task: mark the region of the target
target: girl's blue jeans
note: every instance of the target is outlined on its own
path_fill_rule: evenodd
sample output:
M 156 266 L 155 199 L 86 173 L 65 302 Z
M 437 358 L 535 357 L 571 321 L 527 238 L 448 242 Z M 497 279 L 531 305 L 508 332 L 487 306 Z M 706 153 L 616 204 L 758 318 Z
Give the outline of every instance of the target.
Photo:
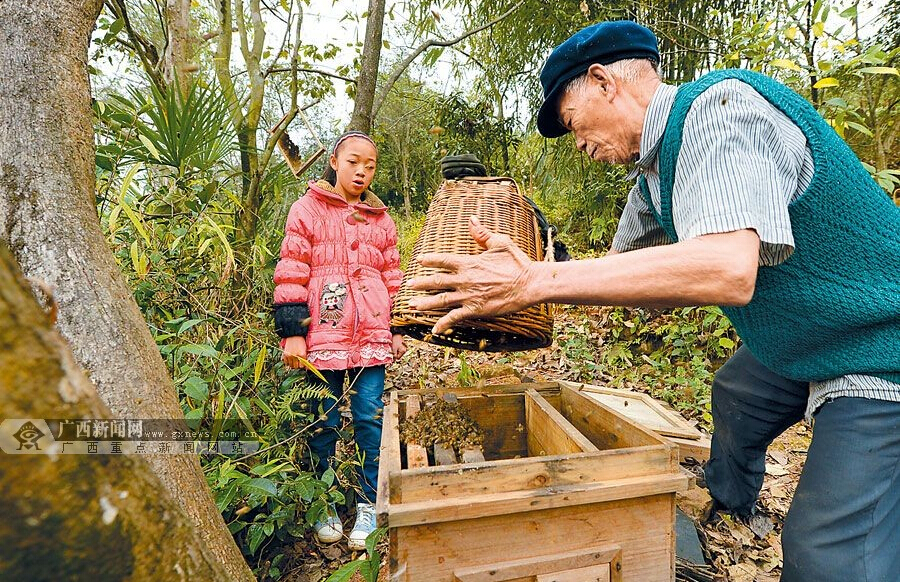
M 315 415 L 321 410 L 326 413 L 326 419 L 317 420 L 312 429 L 314 434 L 308 442 L 316 463 L 316 468 L 320 475 L 331 466 L 336 443 L 339 438 L 340 420 L 339 404 L 344 393 L 344 381 L 346 376 L 356 444 L 362 470 L 357 473 L 358 482 L 364 502 L 375 503 L 378 468 L 378 459 L 382 430 L 383 403 L 382 399 L 385 376 L 385 365 L 368 367 L 343 370 L 321 370 L 331 392 L 339 401 L 330 398 L 311 402 L 311 409 Z M 321 384 L 321 380 L 311 376 L 314 382 Z

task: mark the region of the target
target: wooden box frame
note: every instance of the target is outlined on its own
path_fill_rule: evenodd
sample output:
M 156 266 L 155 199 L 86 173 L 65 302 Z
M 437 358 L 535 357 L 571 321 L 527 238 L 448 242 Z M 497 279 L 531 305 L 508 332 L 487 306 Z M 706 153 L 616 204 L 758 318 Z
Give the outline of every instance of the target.
M 380 525 L 390 527 L 390 581 L 395 582 L 476 582 L 491 580 L 511 582 L 569 582 L 574 581 L 661 582 L 674 580 L 674 547 L 675 493 L 686 489 L 690 481 L 678 464 L 678 447 L 570 386 L 554 383 L 489 387 L 490 391 L 457 391 L 458 400 L 485 432 L 484 462 L 405 469 L 398 429 L 409 395 L 424 396 L 433 390 L 394 391 L 385 410 L 376 508 Z

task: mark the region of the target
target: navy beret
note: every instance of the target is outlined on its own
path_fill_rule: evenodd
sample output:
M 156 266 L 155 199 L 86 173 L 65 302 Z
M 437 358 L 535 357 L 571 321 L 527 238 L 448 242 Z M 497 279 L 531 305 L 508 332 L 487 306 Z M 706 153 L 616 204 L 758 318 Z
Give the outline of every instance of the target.
M 559 123 L 557 102 L 565 85 L 573 78 L 586 72 L 591 64 L 597 63 L 605 65 L 622 59 L 644 58 L 660 62 L 656 36 L 648 29 L 631 20 L 601 22 L 587 27 L 577 32 L 553 50 L 542 69 L 540 80 L 543 87 L 544 100 L 538 113 L 537 126 L 540 133 L 545 137 L 552 138 L 564 135 L 568 130 Z

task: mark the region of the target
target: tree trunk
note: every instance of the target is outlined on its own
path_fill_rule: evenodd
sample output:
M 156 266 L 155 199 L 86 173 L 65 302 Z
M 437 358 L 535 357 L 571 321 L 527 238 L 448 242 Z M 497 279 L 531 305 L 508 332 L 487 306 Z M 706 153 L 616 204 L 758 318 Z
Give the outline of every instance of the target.
M 373 109 L 379 68 L 385 8 L 385 0 L 369 0 L 368 16 L 360 70 L 356 86 L 357 91 L 355 99 L 354 109 L 348 129 L 370 132 L 373 124 Z
M 151 471 L 142 455 L 89 455 L 61 454 L 46 434 L 39 437 L 31 454 L 0 454 L 0 488 L 5 517 L 0 524 L 0 580 L 58 581 L 152 580 L 157 581 L 221 581 L 229 575 L 195 529 L 193 524 Z M 0 242 L 0 417 L 7 419 L 109 419 L 112 415 L 76 362 L 64 340 L 52 327 L 52 320 L 41 311 L 6 246 Z M 9 434 L 20 429 L 7 420 L 3 431 L 4 445 L 15 444 Z
M 164 75 L 167 83 L 176 83 L 182 95 L 186 96 L 190 86 L 190 79 L 193 68 L 191 61 L 193 55 L 191 39 L 191 27 L 190 10 L 191 0 L 166 0 L 165 17 L 168 34 L 168 42 L 165 53 L 165 68 Z
M 409 180 L 409 147 L 410 141 L 407 129 L 405 139 L 403 140 L 404 144 L 399 142 L 402 141 L 398 139 L 398 148 L 400 155 L 402 174 L 402 183 L 405 217 L 408 222 L 411 217 L 411 196 Z
M 182 418 L 182 413 L 174 387 L 156 345 L 100 230 L 94 196 L 95 168 L 86 47 L 102 1 L 74 2 L 50 0 L 43 2 L 0 2 L 0 28 L 4 42 L 0 44 L 0 181 L 0 239 L 6 240 L 27 277 L 50 288 L 59 307 L 58 329 L 71 346 L 76 360 L 86 368 L 102 399 L 118 419 Z M 146 459 L 177 505 L 182 507 L 232 581 L 254 579 L 213 502 L 197 458 L 187 455 L 158 455 Z

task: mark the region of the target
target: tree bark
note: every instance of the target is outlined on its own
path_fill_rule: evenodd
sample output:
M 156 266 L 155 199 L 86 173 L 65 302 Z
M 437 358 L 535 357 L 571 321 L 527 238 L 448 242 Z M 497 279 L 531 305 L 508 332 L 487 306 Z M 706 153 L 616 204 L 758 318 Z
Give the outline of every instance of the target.
M 369 0 L 368 15 L 359 76 L 356 85 L 356 94 L 354 108 L 348 130 L 356 130 L 370 133 L 373 123 L 373 110 L 380 60 L 385 9 L 385 0 Z
M 164 76 L 168 84 L 176 83 L 182 96 L 186 96 L 190 87 L 192 69 L 191 61 L 193 54 L 191 38 L 190 0 L 166 0 L 165 15 L 168 39 L 164 59 L 165 65 Z
M 0 2 L 0 29 L 5 42 L 0 43 L 0 179 L 0 239 L 6 240 L 27 277 L 50 288 L 59 307 L 58 329 L 71 346 L 76 360 L 87 369 L 100 397 L 117 418 L 182 418 L 182 413 L 174 387 L 156 345 L 100 230 L 94 196 L 95 166 L 87 61 L 87 42 L 102 4 L 100 0 L 81 2 L 50 0 L 43 2 Z M 254 579 L 213 502 L 197 458 L 186 455 L 158 455 L 146 459 L 177 505 L 182 507 L 232 581 Z
M 187 516 L 159 481 L 141 455 L 87 455 L 64 454 L 45 443 L 50 439 L 41 437 L 44 442 L 40 454 L 0 454 L 0 488 L 5 517 L 0 524 L 0 580 L 56 581 L 152 580 L 157 581 L 219 581 L 229 578 L 226 571 L 206 545 Z M 0 416 L 5 419 L 110 419 L 111 415 L 47 316 L 41 311 L 6 246 L 0 242 Z

